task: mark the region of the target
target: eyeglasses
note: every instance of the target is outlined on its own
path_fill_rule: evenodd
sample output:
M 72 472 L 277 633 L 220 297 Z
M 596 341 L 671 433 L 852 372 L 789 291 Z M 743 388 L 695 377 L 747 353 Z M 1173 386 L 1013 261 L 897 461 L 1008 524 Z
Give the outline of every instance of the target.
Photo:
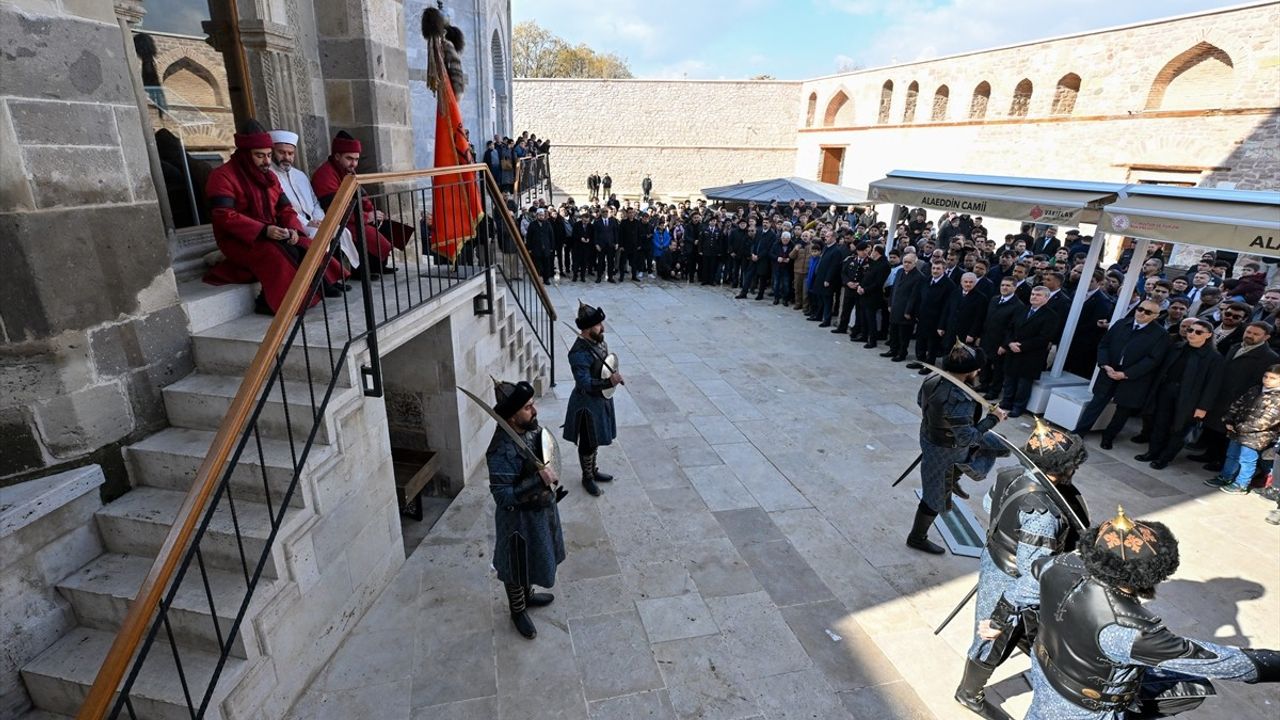
M 1159 313 L 1157 310 L 1153 310 L 1141 307 L 1140 307 L 1135 311 L 1142 314 L 1154 315 Z
M 1206 335 L 1210 334 L 1210 331 L 1201 328 L 1188 329 L 1187 334 L 1190 335 Z

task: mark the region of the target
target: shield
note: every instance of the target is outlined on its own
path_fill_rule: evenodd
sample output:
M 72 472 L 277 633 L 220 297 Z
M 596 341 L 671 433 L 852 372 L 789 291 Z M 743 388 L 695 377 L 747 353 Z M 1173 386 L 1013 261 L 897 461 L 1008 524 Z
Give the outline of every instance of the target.
M 604 358 L 599 374 L 601 380 L 607 380 L 617 371 L 618 361 L 616 354 L 609 352 Z M 616 391 L 617 386 L 611 386 L 601 391 L 604 398 L 612 398 Z
M 560 457 L 557 442 L 553 433 L 547 427 L 542 427 L 540 433 L 540 455 L 545 466 L 551 467 L 558 477 L 560 470 Z

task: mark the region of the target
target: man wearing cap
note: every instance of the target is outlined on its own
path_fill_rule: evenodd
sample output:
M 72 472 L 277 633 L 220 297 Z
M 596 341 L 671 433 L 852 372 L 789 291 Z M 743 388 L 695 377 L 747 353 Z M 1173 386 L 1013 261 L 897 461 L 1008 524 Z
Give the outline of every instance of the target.
M 304 230 L 310 238 L 315 237 L 325 214 L 306 174 L 295 166 L 298 134 L 285 130 L 273 130 L 270 134 L 273 142 L 272 155 L 272 169 L 281 185 L 283 191 L 304 224 Z M 360 265 L 359 253 L 348 230 L 344 228 L 340 233 L 339 246 L 349 265 L 354 268 Z
M 1280 654 L 1273 650 L 1232 647 L 1176 635 L 1142 602 L 1154 598 L 1157 586 L 1175 572 L 1179 564 L 1179 543 L 1168 528 L 1160 522 L 1132 520 L 1120 509 L 1115 517 L 1087 530 L 1080 539 L 1078 552 L 1043 558 L 1032 564 L 1032 576 L 1039 581 L 1028 600 L 1039 606 L 1037 635 L 1033 646 L 1029 679 L 1034 693 L 1026 720 L 1111 720 L 1162 717 L 1198 708 L 1214 691 L 1209 678 L 1255 683 L 1280 681 Z M 1015 619 L 1007 615 L 982 622 L 979 632 L 986 639 L 995 640 Z
M 518 632 L 528 640 L 536 637 L 536 629 L 527 612 L 527 608 L 549 605 L 554 599 L 553 594 L 532 592 L 534 584 L 547 589 L 554 586 L 557 567 L 566 557 L 562 528 L 557 506 L 558 477 L 550 466 L 539 469 L 503 428 L 497 427 L 486 452 L 491 494 L 495 502 L 495 541 L 491 564 L 505 587 L 511 618 Z M 507 422 L 520 436 L 525 448 L 544 461 L 551 460 L 542 456 L 541 428 L 537 422 L 538 413 L 533 401 L 534 389 L 526 380 L 516 383 L 495 381 L 495 414 Z
M 295 275 L 311 239 L 271 168 L 272 138 L 255 120 L 247 120 L 235 136 L 236 149 L 229 162 L 212 171 L 206 184 L 206 196 L 211 209 L 214 238 L 225 259 L 209 270 L 203 281 L 214 285 L 259 281 L 263 288 L 256 300 L 256 312 L 272 315 L 278 310 Z M 342 268 L 330 258 L 325 273 L 325 295 L 338 296 Z M 303 305 L 308 308 L 320 300 L 317 294 Z
M 344 177 L 354 174 L 362 153 L 362 144 L 345 131 L 338 131 L 331 144 L 331 156 L 311 175 L 312 186 L 322 206 L 327 212 Z M 351 227 L 353 235 L 360 236 L 356 228 L 357 224 L 363 228 L 363 237 L 370 260 L 372 274 L 394 273 L 396 269 L 385 265 L 392 251 L 392 245 L 377 229 L 385 218 L 383 213 L 375 209 L 371 200 L 363 198 L 361 205 L 362 212 L 359 222 L 353 217 Z M 342 213 L 347 208 L 339 208 Z
M 908 547 L 932 554 L 943 554 L 945 550 L 928 539 L 927 532 L 936 516 L 952 508 L 952 493 L 968 498 L 959 485 L 960 476 L 965 473 L 976 480 L 984 479 L 997 458 L 1007 453 L 997 439 L 987 437 L 987 432 L 1008 415 L 994 406 L 984 418 L 979 404 L 951 381 L 936 374 L 924 380 L 916 401 L 923 411 L 919 439 L 921 450 L 921 472 L 923 495 L 917 508 L 912 528 L 906 542 Z M 961 383 L 971 384 L 985 363 L 983 351 L 957 342 L 944 360 L 942 369 Z
M 1031 565 L 1040 558 L 1074 550 L 1081 530 L 1072 523 L 1072 514 L 1086 527 L 1089 522 L 1086 506 L 1073 480 L 1074 473 L 1089 456 L 1081 438 L 1038 421 L 1022 450 L 1055 488 L 1050 488 L 1029 468 L 1015 466 L 1001 470 L 983 504 L 990 516 L 986 543 L 981 556 L 975 615 L 975 637 L 968 653 L 963 678 L 955 694 L 956 701 L 985 718 L 1008 717 L 985 699 L 985 686 L 993 671 L 1010 656 L 1014 649 L 1031 641 L 1021 616 L 1027 605 L 1018 583 L 1036 583 L 1031 576 Z M 986 640 L 976 634 L 981 622 L 993 617 L 1012 618 L 1012 624 L 995 640 Z
M 599 496 L 602 492 L 596 483 L 613 481 L 613 476 L 598 471 L 596 465 L 598 447 L 611 444 L 617 433 L 613 399 L 604 395 L 604 390 L 623 384 L 623 379 L 616 366 L 610 368 L 611 375 L 605 380 L 602 372 L 609 352 L 604 337 L 604 310 L 580 302 L 575 324 L 581 333 L 569 349 L 568 358 L 575 384 L 568 402 L 564 426 L 564 439 L 577 445 L 582 474 L 582 485 L 591 496 Z

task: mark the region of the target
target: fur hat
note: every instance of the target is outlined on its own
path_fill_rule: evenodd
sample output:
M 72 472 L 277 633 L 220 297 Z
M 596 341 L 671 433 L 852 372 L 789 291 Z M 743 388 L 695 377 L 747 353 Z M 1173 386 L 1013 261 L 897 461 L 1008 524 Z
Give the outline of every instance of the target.
M 981 369 L 985 364 L 985 352 L 980 348 L 970 347 L 957 339 L 952 349 L 943 362 L 942 368 L 949 372 L 964 375 Z
M 1035 420 L 1035 428 L 1023 447 L 1023 451 L 1041 470 L 1062 482 L 1069 482 L 1075 471 L 1087 460 L 1088 453 L 1081 436 L 1053 427 L 1038 417 Z
M 495 403 L 493 407 L 496 414 L 505 419 L 510 418 L 535 396 L 534 388 L 528 381 L 520 381 L 516 383 L 505 381 L 499 381 L 495 379 L 494 384 Z
M 581 331 L 604 322 L 606 316 L 604 312 L 601 308 L 593 307 L 580 301 L 577 316 L 575 321 L 576 325 Z
M 423 13 L 421 21 L 421 29 L 423 36 L 427 39 L 444 36 L 449 24 L 447 19 L 442 11 L 434 7 L 427 7 Z
M 331 145 L 331 153 L 335 155 L 347 153 L 362 153 L 362 144 L 345 130 L 340 130 L 333 139 Z
M 1179 553 L 1177 540 L 1164 524 L 1153 521 L 1149 522 L 1135 521 L 1126 516 L 1122 508 L 1118 508 L 1116 517 L 1104 522 L 1097 527 L 1086 530 L 1078 545 L 1080 554 L 1089 573 L 1095 578 L 1113 587 L 1124 586 L 1141 595 L 1151 595 L 1157 585 L 1173 574 L 1179 566 Z

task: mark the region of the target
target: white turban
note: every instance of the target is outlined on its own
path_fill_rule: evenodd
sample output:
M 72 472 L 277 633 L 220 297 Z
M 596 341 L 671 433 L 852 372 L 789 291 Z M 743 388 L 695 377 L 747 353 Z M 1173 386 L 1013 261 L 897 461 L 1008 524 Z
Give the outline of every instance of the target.
M 297 133 L 285 130 L 273 130 L 269 133 L 273 144 L 283 143 L 297 146 L 299 137 Z

